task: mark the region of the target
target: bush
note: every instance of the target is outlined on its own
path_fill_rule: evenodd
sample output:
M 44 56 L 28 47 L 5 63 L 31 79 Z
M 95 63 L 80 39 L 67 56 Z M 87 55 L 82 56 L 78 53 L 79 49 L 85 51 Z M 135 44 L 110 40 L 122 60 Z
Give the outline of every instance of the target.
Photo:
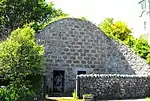
M 0 101 L 14 101 L 15 99 L 15 92 L 14 92 L 10 89 L 6 87 L 1 87 L 0 90 Z
M 77 93 L 75 89 L 74 88 L 74 93 L 73 91 L 72 95 L 75 101 L 79 100 L 78 99 Z
M 134 51 L 141 57 L 147 60 L 147 64 L 148 62 L 150 65 L 150 45 L 148 45 L 148 41 L 147 41 L 142 38 L 138 38 L 140 39 L 136 39 L 134 44 L 133 47 Z
M 148 42 L 142 38 L 137 39 L 133 39 L 135 38 L 131 35 L 131 31 L 132 32 L 124 22 L 120 21 L 114 22 L 113 18 L 106 18 L 103 22 L 98 25 L 99 28 L 108 36 L 118 41 L 120 41 L 125 44 L 130 46 L 135 52 L 137 54 L 141 57 L 145 59 L 147 62 L 148 63 L 150 64 L 150 45 L 148 45 Z
M 44 72 L 43 63 L 43 55 L 44 51 L 43 47 L 36 44 L 34 38 L 34 31 L 32 28 L 25 26 L 27 27 L 25 27 L 21 29 L 20 28 L 12 32 L 10 38 L 7 40 L 1 43 L 0 44 L 0 74 L 5 76 L 4 77 L 4 78 L 10 80 L 10 83 L 7 88 L 11 89 L 15 94 L 14 95 L 15 99 L 13 101 L 20 99 L 22 100 L 20 101 L 27 101 L 25 100 L 29 95 L 29 97 L 35 93 L 32 88 L 31 81 L 31 80 L 26 78 L 29 76 L 33 76 L 40 75 L 42 76 Z M 9 95 L 13 95 L 11 91 Z M 5 101 L 7 98 L 8 97 L 5 97 Z M 5 90 L 7 91 L 9 89 Z
M 114 19 L 112 18 L 106 18 L 103 22 L 98 25 L 99 28 L 108 36 L 117 40 L 126 41 L 130 38 L 128 37 L 132 37 L 131 33 L 132 33 L 131 29 L 127 27 L 129 26 L 125 25 L 127 24 L 121 21 L 114 22 Z

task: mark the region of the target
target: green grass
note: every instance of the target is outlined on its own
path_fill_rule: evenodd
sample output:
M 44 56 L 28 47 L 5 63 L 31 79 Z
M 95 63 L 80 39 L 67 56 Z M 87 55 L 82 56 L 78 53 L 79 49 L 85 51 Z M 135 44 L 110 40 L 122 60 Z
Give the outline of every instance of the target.
M 76 100 L 74 99 L 70 99 L 60 98 L 56 98 L 58 99 L 48 100 L 44 100 L 47 101 L 84 101 L 81 99 Z
M 150 101 L 150 98 L 148 97 L 144 100 L 146 101 Z

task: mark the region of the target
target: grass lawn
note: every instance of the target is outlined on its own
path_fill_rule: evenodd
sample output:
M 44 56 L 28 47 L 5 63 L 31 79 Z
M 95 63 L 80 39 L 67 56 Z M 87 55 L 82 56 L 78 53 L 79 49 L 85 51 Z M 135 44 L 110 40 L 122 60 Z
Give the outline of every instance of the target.
M 72 98 L 63 98 L 63 97 L 61 97 L 59 98 L 58 96 L 57 98 L 52 98 L 51 100 L 45 100 L 45 101 L 83 101 L 83 99 L 78 99 L 78 100 L 76 100 Z M 145 100 L 143 99 L 143 100 L 139 100 L 139 101 L 143 101 L 144 100 L 144 101 L 150 101 L 150 98 L 145 98 Z M 116 101 L 119 101 L 119 100 L 116 100 Z M 131 100 L 130 101 L 131 101 Z M 135 100 L 136 101 L 136 100 Z M 137 101 L 138 101 L 138 100 Z
M 84 101 L 82 99 L 78 99 L 78 100 L 73 99 L 73 97 L 67 97 L 69 98 L 65 97 L 50 97 L 49 99 L 51 100 L 45 100 L 48 101 Z
M 68 99 L 57 99 L 53 101 L 82 101 L 84 100 L 80 100 Z M 51 100 L 46 100 L 49 101 Z
M 146 100 L 144 101 L 150 101 L 150 98 L 146 98 Z
M 54 99 L 52 100 L 45 100 L 48 101 L 84 101 L 81 99 L 77 100 L 71 99 Z

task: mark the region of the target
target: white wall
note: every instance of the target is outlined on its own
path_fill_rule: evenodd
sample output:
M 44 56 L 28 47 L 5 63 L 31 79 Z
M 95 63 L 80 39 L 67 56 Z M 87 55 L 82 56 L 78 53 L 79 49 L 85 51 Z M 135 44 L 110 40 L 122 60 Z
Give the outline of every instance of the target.
M 141 3 L 139 4 L 140 10 L 141 8 L 139 15 L 140 13 L 139 17 L 141 14 L 143 15 L 139 18 L 140 22 L 141 25 L 138 26 L 141 26 L 141 34 L 148 34 L 148 40 L 150 45 L 150 11 L 149 4 L 148 0 L 144 0 L 146 1 L 146 9 L 141 10 L 143 9 L 141 7 Z M 144 22 L 146 22 L 146 27 L 144 30 Z M 144 11 L 145 11 L 143 14 L 141 13 Z M 144 2 L 144 1 L 143 0 L 143 2 Z

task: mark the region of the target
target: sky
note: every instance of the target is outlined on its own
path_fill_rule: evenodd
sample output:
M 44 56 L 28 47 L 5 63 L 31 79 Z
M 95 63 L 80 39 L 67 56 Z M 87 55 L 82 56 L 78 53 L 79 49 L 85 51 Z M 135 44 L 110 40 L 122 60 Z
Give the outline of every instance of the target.
M 72 17 L 85 17 L 89 20 L 96 24 L 98 24 L 103 20 L 108 17 L 110 17 L 115 18 L 113 19 L 117 21 L 120 20 L 126 22 L 129 27 L 132 28 L 133 33 L 135 37 L 138 37 L 141 33 L 141 27 L 142 27 L 139 20 L 140 10 L 140 5 L 138 5 L 138 1 L 140 0 L 47 0 L 47 2 L 51 2 L 52 1 L 55 5 L 56 8 L 61 8 L 63 11 L 64 12 L 68 14 Z

